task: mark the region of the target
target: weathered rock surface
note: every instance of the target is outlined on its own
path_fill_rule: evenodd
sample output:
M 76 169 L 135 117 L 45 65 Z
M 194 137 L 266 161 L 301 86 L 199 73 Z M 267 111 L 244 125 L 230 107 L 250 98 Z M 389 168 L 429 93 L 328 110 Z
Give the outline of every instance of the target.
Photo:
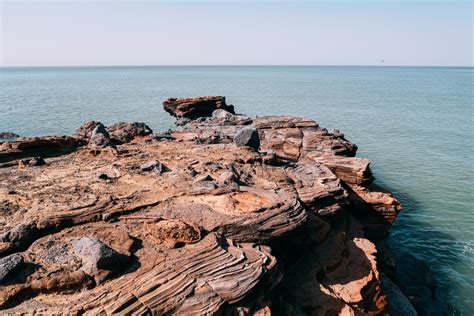
M 68 153 L 48 158 L 48 163 L 40 168 L 18 168 L 17 163 L 0 169 L 0 261 L 20 254 L 23 259 L 18 274 L 0 288 L 0 308 L 10 313 L 125 314 L 147 314 L 302 315 L 352 315 L 388 313 L 388 298 L 382 282 L 377 248 L 401 208 L 394 196 L 374 186 L 368 160 L 354 157 L 357 147 L 337 131 L 329 132 L 310 119 L 291 117 L 265 117 L 253 119 L 242 115 L 235 115 L 223 97 L 197 97 L 184 99 L 169 99 L 164 102 L 165 109 L 176 117 L 190 120 L 174 131 L 153 136 L 146 126 L 120 123 L 104 129 L 116 142 L 114 147 L 86 146 L 100 123 L 90 122 L 82 126 L 72 140 L 81 144 Z M 9 144 L 0 154 L 21 146 L 21 140 Z M 244 129 L 253 131 L 241 142 L 237 135 Z M 40 145 L 29 154 L 44 150 Z
M 121 122 L 112 125 L 107 128 L 108 133 L 110 134 L 110 138 L 116 141 L 116 142 L 125 143 L 129 142 L 138 137 L 148 136 L 154 132 L 144 123 L 134 122 L 130 123 L 126 122 Z
M 0 284 L 5 282 L 6 279 L 16 271 L 14 270 L 18 270 L 23 262 L 23 258 L 21 255 L 17 254 L 12 254 L 14 255 L 7 256 L 0 259 Z
M 164 109 L 169 113 L 174 116 L 180 118 L 186 118 L 193 119 L 201 117 L 207 117 L 212 115 L 213 111 L 220 109 L 224 110 L 234 115 L 234 109 L 233 105 L 226 105 L 225 97 L 219 96 L 200 96 L 202 97 L 180 98 L 170 98 L 164 101 L 163 102 Z
M 18 159 L 28 157 L 35 157 L 39 156 L 46 157 L 54 157 L 59 156 L 73 152 L 79 147 L 86 143 L 82 140 L 68 136 L 45 136 L 43 137 L 19 138 L 14 141 L 9 141 L 0 143 L 0 164 L 9 162 Z
M 259 136 L 256 128 L 251 126 L 246 126 L 237 132 L 233 139 L 235 144 L 240 147 L 243 146 L 248 146 L 257 149 L 259 148 L 260 144 Z
M 101 123 L 96 121 L 89 121 L 80 126 L 76 131 L 74 135 L 75 137 L 87 140 L 89 144 L 94 145 L 99 147 L 103 147 L 131 142 L 136 138 L 144 137 L 153 133 L 151 129 L 144 123 L 136 122 L 119 122 L 107 127 Z

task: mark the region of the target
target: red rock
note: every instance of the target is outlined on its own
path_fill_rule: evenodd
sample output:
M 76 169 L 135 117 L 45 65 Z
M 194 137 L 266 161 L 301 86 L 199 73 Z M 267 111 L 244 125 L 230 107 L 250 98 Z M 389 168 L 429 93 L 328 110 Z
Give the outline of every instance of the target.
M 102 148 L 75 147 L 69 153 L 58 150 L 58 155 L 41 168 L 18 169 L 16 165 L 0 168 L 0 199 L 4 200 L 0 217 L 0 258 L 12 253 L 22 254 L 25 266 L 41 267 L 33 270 L 21 269 L 16 279 L 0 288 L 0 305 L 6 312 L 115 314 L 246 314 L 250 315 L 299 314 L 383 314 L 387 312 L 387 299 L 382 289 L 380 267 L 375 258 L 382 237 L 373 238 L 372 231 L 386 231 L 400 209 L 400 205 L 392 195 L 374 186 L 368 160 L 354 157 L 357 148 L 338 131 L 328 132 L 311 119 L 291 117 L 263 117 L 254 119 L 240 115 L 209 117 L 215 109 L 230 110 L 222 96 L 166 100 L 163 105 L 174 117 L 193 118 L 166 135 L 166 141 L 151 138 L 148 142 L 124 142 L 121 146 Z M 33 153 L 46 146 L 84 143 L 94 122 L 81 127 L 81 138 L 56 138 L 4 143 L 0 157 L 15 151 Z M 238 131 L 249 125 L 255 126 L 260 139 L 260 148 L 238 147 L 233 140 Z M 70 243 L 85 236 L 97 241 L 94 253 L 78 253 Z M 113 256 L 129 258 L 129 262 L 120 266 L 89 264 Z M 168 167 L 159 177 L 149 170 L 158 163 Z M 109 130 L 112 140 L 117 131 L 129 130 L 120 124 Z M 133 138 L 147 137 L 138 130 L 130 133 Z M 101 180 L 98 175 L 107 175 L 106 180 Z
M 174 116 L 180 118 L 184 118 L 195 119 L 201 117 L 211 117 L 214 110 L 221 109 L 225 110 L 232 114 L 235 114 L 233 105 L 227 105 L 225 101 L 225 97 L 219 96 L 199 96 L 201 97 L 183 98 L 170 98 L 164 101 L 163 102 L 164 109 L 169 113 Z

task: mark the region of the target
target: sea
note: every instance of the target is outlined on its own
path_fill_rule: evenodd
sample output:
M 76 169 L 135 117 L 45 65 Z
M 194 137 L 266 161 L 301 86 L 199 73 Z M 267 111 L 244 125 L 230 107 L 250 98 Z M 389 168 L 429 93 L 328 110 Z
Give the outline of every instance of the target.
M 124 67 L 68 67 L 0 68 L 0 131 L 10 131 L 23 136 L 54 134 L 72 134 L 84 121 L 95 120 L 108 124 L 120 121 L 138 121 L 147 123 L 156 133 L 173 127 L 173 119 L 163 110 L 161 102 L 166 98 L 205 95 L 226 95 L 228 104 L 234 104 L 237 112 L 255 116 L 274 115 L 292 115 L 312 118 L 322 126 L 341 130 L 346 138 L 359 146 L 358 156 L 369 158 L 378 184 L 392 191 L 405 206 L 391 230 L 389 242 L 396 259 L 396 272 L 404 286 L 408 287 L 419 272 L 420 262 L 432 271 L 433 279 L 430 283 L 438 299 L 449 305 L 448 309 L 439 310 L 439 314 L 474 315 L 474 144 L 473 67 L 376 67 L 354 66 L 128 66 Z

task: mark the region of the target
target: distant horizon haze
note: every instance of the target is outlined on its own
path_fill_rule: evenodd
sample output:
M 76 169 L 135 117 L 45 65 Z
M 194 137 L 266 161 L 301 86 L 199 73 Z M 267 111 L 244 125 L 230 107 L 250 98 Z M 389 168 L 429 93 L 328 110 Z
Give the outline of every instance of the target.
M 109 66 L 327 66 L 473 66 L 472 5 L 471 1 L 337 1 L 333 2 L 319 1 L 176 1 L 64 1 L 20 1 L 0 0 L 0 67 Z
M 32 66 L 22 65 L 14 65 L 8 66 L 0 65 L 0 69 L 13 68 L 111 68 L 156 67 L 385 67 L 426 68 L 474 68 L 474 65 L 388 65 L 384 64 L 376 65 L 377 64 L 369 65 L 356 65 L 350 64 L 346 65 L 340 64 L 341 65 L 333 64 L 157 64 L 153 65 L 131 64 L 123 64 L 121 65 L 36 65 Z

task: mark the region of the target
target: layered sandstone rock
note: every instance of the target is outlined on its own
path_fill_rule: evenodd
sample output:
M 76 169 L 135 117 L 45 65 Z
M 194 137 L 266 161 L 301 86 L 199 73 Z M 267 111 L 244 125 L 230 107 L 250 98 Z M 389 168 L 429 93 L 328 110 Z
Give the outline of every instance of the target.
M 226 105 L 225 97 L 219 96 L 199 96 L 201 97 L 181 98 L 170 98 L 164 101 L 163 104 L 165 111 L 178 118 L 185 118 L 194 119 L 200 117 L 208 117 L 212 115 L 213 111 L 220 109 L 228 112 L 234 115 L 234 109 L 233 105 Z
M 354 157 L 357 147 L 345 139 L 339 131 L 329 132 L 310 119 L 291 117 L 273 117 L 251 118 L 230 113 L 223 97 L 199 97 L 190 99 L 171 99 L 164 102 L 165 109 L 174 116 L 193 119 L 169 133 L 152 135 L 141 125 L 116 125 L 125 133 L 117 133 L 115 128 L 105 129 L 110 138 L 132 134 L 132 138 L 124 137 L 122 143 L 97 145 L 89 141 L 100 123 L 93 121 L 82 126 L 71 140 L 78 142 L 74 151 L 48 158 L 47 164 L 42 166 L 26 165 L 19 169 L 17 164 L 0 167 L 0 265 L 3 285 L 0 289 L 0 308 L 10 313 L 145 314 L 169 314 L 186 315 L 207 314 L 264 315 L 339 314 L 350 315 L 387 313 L 387 298 L 383 289 L 376 245 L 383 237 L 369 240 L 365 234 L 374 230 L 387 230 L 400 208 L 393 196 L 374 187 L 368 160 Z M 251 125 L 253 132 L 247 144 L 234 136 Z M 22 146 L 20 142 L 11 142 L 0 154 Z M 33 157 L 45 151 L 40 145 L 27 152 Z

